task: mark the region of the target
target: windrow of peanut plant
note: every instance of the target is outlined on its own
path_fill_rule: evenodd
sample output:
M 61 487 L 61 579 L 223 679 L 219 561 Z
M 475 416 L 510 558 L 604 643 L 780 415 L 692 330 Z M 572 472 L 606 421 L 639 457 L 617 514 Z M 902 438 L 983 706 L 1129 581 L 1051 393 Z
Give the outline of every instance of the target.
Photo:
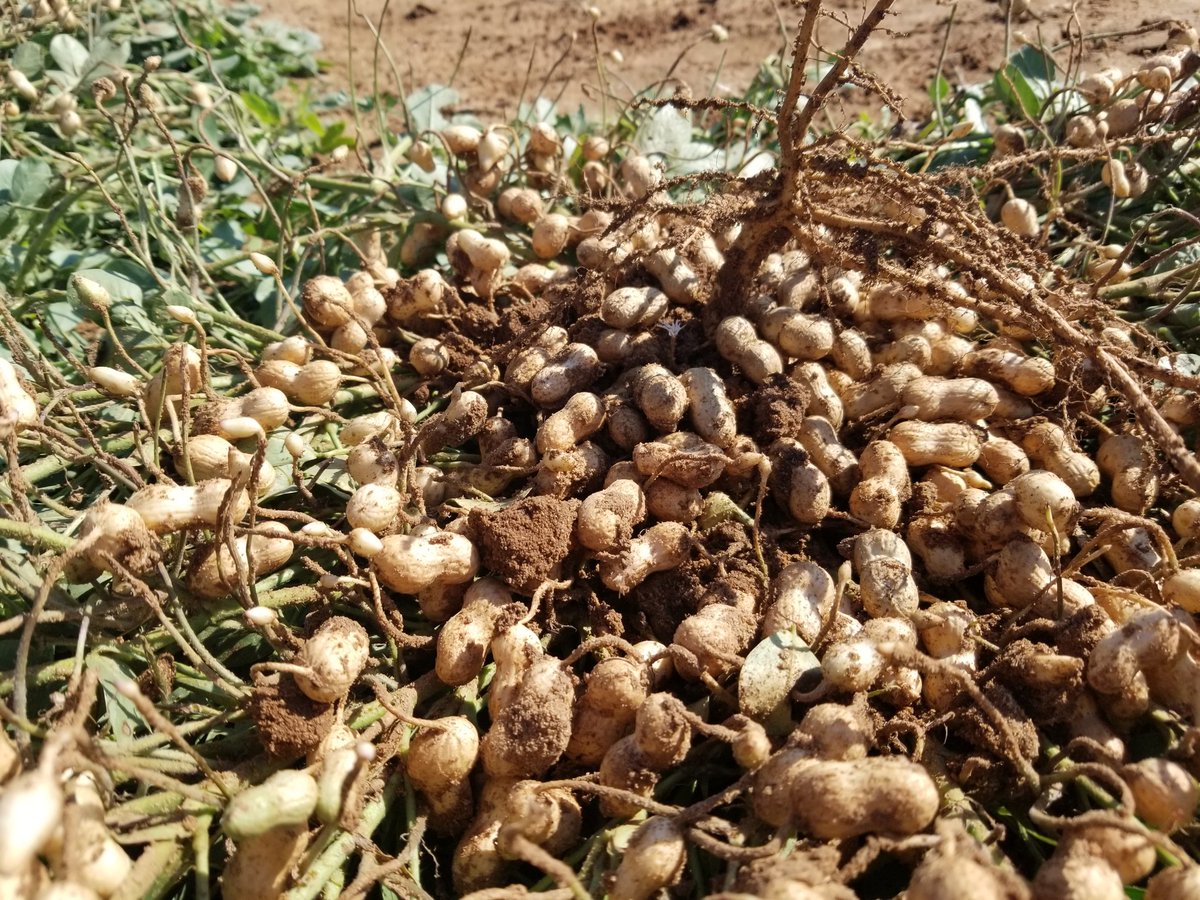
M 820 0 L 808 0 L 787 81 L 761 80 L 747 103 L 644 100 L 601 129 L 536 103 L 514 124 L 447 118 L 448 88 L 406 98 L 312 99 L 284 75 L 310 63 L 306 41 L 198 3 L 58 3 L 8 10 L 0 149 L 0 441 L 0 897 L 597 897 L 854 898 L 1043 898 L 1200 897 L 1197 845 L 1200 567 L 1200 386 L 1186 328 L 1197 298 L 1196 143 L 1200 113 L 1196 32 L 1181 22 L 1163 28 L 1161 50 L 1129 74 L 1058 65 L 1054 48 L 1023 48 L 988 87 L 934 85 L 935 116 L 916 140 L 817 133 L 814 120 L 891 4 L 880 0 L 834 56 L 809 67 Z M 345 119 L 377 128 L 378 145 L 355 143 Z

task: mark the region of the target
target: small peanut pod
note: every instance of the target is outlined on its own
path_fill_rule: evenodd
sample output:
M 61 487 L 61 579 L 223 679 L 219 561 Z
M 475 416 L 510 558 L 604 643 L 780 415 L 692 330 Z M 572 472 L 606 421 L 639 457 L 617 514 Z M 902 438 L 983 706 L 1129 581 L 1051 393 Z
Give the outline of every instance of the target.
M 1135 614 L 1121 627 L 1104 636 L 1092 651 L 1087 664 L 1087 680 L 1093 689 L 1104 695 L 1135 694 L 1139 681 L 1143 691 L 1145 687 L 1144 669 L 1158 667 L 1175 658 L 1179 651 L 1181 623 L 1166 609 L 1154 607 Z
M 682 564 L 690 553 L 691 541 L 687 528 L 681 524 L 673 522 L 664 522 L 652 526 L 630 542 L 629 546 L 615 558 L 601 562 L 600 571 L 601 578 L 606 586 L 620 594 L 625 594 L 655 572 L 670 570 Z
M 1062 428 L 1050 422 L 1041 422 L 1031 427 L 1022 437 L 1022 446 L 1033 461 L 1043 468 L 1060 477 L 1077 497 L 1090 496 L 1100 484 L 1100 470 L 1090 457 L 1073 449 L 1070 440 Z
M 659 478 L 649 482 L 645 489 L 646 508 L 650 516 L 661 521 L 688 523 L 695 521 L 703 511 L 704 499 L 698 489 L 682 486 L 666 478 Z
M 411 535 L 391 535 L 383 538 L 383 550 L 371 558 L 371 565 L 382 583 L 391 590 L 404 594 L 416 594 L 435 584 L 459 584 L 469 582 L 478 571 L 480 560 L 478 550 L 468 538 L 447 530 Z
M 568 759 L 589 768 L 598 767 L 610 747 L 633 730 L 637 710 L 650 694 L 649 668 L 639 660 L 633 660 L 623 657 L 610 657 L 599 662 L 587 675 L 584 690 L 575 707 L 571 738 L 565 754 Z
M 835 430 L 840 430 L 845 418 L 843 402 L 831 383 L 824 367 L 819 362 L 808 362 L 795 367 L 791 371 L 792 377 L 809 388 L 810 396 L 807 411 L 809 415 L 819 416 L 827 420 Z
M 648 328 L 654 325 L 669 309 L 669 299 L 666 294 L 653 287 L 621 287 L 608 294 L 601 303 L 600 312 L 601 319 L 612 328 L 627 331 L 637 328 Z
M 436 832 L 446 834 L 459 833 L 472 813 L 472 791 L 469 777 L 479 755 L 479 736 L 475 725 L 462 715 L 439 718 L 434 725 L 419 729 L 410 740 L 405 766 L 405 771 L 413 786 L 425 799 L 431 810 L 430 823 Z
M 85 373 L 88 379 L 95 383 L 100 390 L 112 397 L 125 398 L 135 397 L 141 395 L 144 389 L 143 382 L 135 376 L 111 367 L 99 366 L 88 368 Z M 0 413 L 0 419 L 4 415 Z
M 660 816 L 652 816 L 641 824 L 630 838 L 614 877 L 612 888 L 608 892 L 609 900 L 651 900 L 680 879 L 687 857 L 687 846 L 682 829 L 673 819 Z
M 819 525 L 829 512 L 832 493 L 829 480 L 799 443 L 782 437 L 771 447 L 772 469 L 771 479 L 773 489 L 780 495 L 779 499 L 798 523 L 809 525 Z
M 859 575 L 861 600 L 864 610 L 873 618 L 897 616 L 908 617 L 917 610 L 919 602 L 918 590 L 912 576 L 912 561 L 909 549 L 902 539 L 893 532 L 877 528 L 860 534 L 854 543 L 853 564 Z
M 769 310 L 758 322 L 763 338 L 772 343 L 787 356 L 803 360 L 818 360 L 830 354 L 834 345 L 833 325 L 825 318 L 807 314 L 785 306 Z
M 327 360 L 318 360 L 301 366 L 282 360 L 273 360 L 265 363 L 256 370 L 256 377 L 264 386 L 277 388 L 285 393 L 289 399 L 306 406 L 322 406 L 334 398 L 341 384 L 341 372 L 336 364 Z
M 307 280 L 301 290 L 301 299 L 305 315 L 316 328 L 323 331 L 331 331 L 351 320 L 354 306 L 352 295 L 344 283 L 336 276 L 319 275 Z
M 685 371 L 680 378 L 686 392 L 690 416 L 695 432 L 707 441 L 721 448 L 728 448 L 733 444 L 737 436 L 736 412 L 726 392 L 724 380 L 711 368 L 693 368 Z
M 551 450 L 570 450 L 583 440 L 598 431 L 604 424 L 606 413 L 604 401 L 596 394 L 580 392 L 571 396 L 561 409 L 547 417 L 538 430 L 536 438 L 536 449 L 543 454 Z
M 245 572 L 250 583 L 286 564 L 291 558 L 294 548 L 286 525 L 280 522 L 266 522 L 260 528 L 270 534 L 245 535 L 235 539 L 232 554 L 225 543 L 218 543 L 196 554 L 186 582 L 190 591 L 200 597 L 213 599 L 233 593 L 241 581 L 239 567 Z
M 1001 381 L 1021 396 L 1035 396 L 1051 389 L 1056 379 L 1054 366 L 1049 360 L 1028 356 L 1018 349 L 1000 342 L 994 343 L 967 353 L 962 362 L 962 372 L 994 381 Z
M 358 485 L 381 484 L 395 487 L 399 477 L 399 460 L 393 452 L 387 449 L 381 441 L 369 441 L 355 445 L 345 460 L 347 471 Z
M 39 420 L 39 411 L 35 400 L 22 384 L 16 368 L 8 360 L 0 359 L 0 431 L 17 433 L 26 427 L 36 424 Z
M 347 521 L 353 529 L 364 529 L 380 536 L 394 527 L 403 504 L 403 496 L 394 486 L 384 483 L 367 483 L 359 487 L 351 496 L 347 502 L 345 513 Z
M 753 324 L 746 318 L 734 316 L 723 320 L 717 328 L 715 339 L 718 352 L 727 360 L 740 368 L 746 377 L 757 384 L 762 383 L 769 375 L 783 373 L 783 361 L 778 351 L 768 342 L 761 340 Z
M 899 523 L 902 505 L 911 495 L 911 485 L 907 461 L 897 446 L 888 441 L 874 441 L 865 448 L 859 457 L 862 479 L 852 490 L 849 500 L 849 508 L 852 515 L 874 528 L 893 529 Z
M 126 506 L 139 514 L 153 533 L 162 534 L 193 528 L 218 526 L 221 508 L 227 505 L 230 519 L 239 523 L 250 509 L 250 498 L 245 490 L 237 490 L 227 504 L 233 484 L 229 479 L 217 478 L 200 482 L 193 486 L 153 485 L 139 490 L 126 502 Z
M 1024 524 L 1029 528 L 1049 533 L 1051 522 L 1060 535 L 1067 535 L 1079 513 L 1079 505 L 1069 485 L 1053 472 L 1038 469 L 1021 475 L 1011 481 L 1006 487 L 1006 492 L 1011 494 L 1015 502 L 1016 510 Z
M 674 431 L 687 409 L 688 394 L 681 380 L 663 366 L 653 363 L 642 367 L 631 375 L 630 383 L 632 396 L 638 407 L 651 425 L 662 433 Z
M 900 405 L 902 394 L 908 384 L 921 376 L 921 369 L 910 363 L 897 363 L 884 367 L 878 376 L 866 383 L 855 383 L 846 391 L 842 393 L 845 414 L 851 422 L 871 415 L 896 409 Z
M 972 465 L 978 458 L 982 445 L 979 430 L 962 422 L 940 422 L 906 421 L 898 424 L 889 431 L 888 439 L 897 446 L 910 466 L 915 467 L 938 465 L 953 467 L 966 467 Z
M 1018 444 L 989 432 L 987 438 L 981 447 L 977 465 L 989 479 L 1001 485 L 1007 484 L 1017 477 L 1030 471 L 1031 466 L 1028 456 Z
M 172 454 L 177 472 L 186 474 L 190 471 L 193 480 L 202 481 L 217 478 L 247 478 L 254 456 L 236 449 L 229 441 L 217 434 L 198 434 L 190 437 L 186 445 L 186 455 L 182 444 L 175 447 Z M 276 478 L 276 470 L 264 457 L 258 471 L 258 492 L 260 496 L 269 492 Z
M 674 302 L 684 305 L 693 305 L 702 301 L 705 293 L 704 284 L 689 264 L 673 249 L 665 248 L 654 251 L 645 258 L 646 269 L 658 280 L 664 293 Z
M 962 538 L 949 519 L 931 516 L 918 516 L 910 520 L 906 532 L 906 540 L 911 551 L 921 558 L 926 577 L 935 582 L 954 582 L 963 579 L 966 569 L 966 555 Z
M 1111 482 L 1110 492 L 1114 505 L 1124 511 L 1141 515 L 1154 504 L 1158 496 L 1159 481 L 1154 469 L 1153 457 L 1145 442 L 1135 435 L 1111 435 L 1101 444 L 1096 456 L 1096 462 L 1101 471 L 1108 476 Z
M 222 829 L 228 837 L 235 841 L 242 841 L 265 833 L 277 827 L 307 823 L 316 808 L 319 790 L 316 780 L 307 772 L 291 769 L 276 771 L 260 784 L 243 790 L 230 801 L 222 816 Z
M 164 354 L 163 367 L 147 383 L 143 392 L 143 397 L 148 411 L 152 419 L 158 416 L 163 403 L 168 399 L 182 396 L 185 384 L 189 393 L 194 393 L 200 388 L 202 381 L 200 366 L 201 358 L 199 351 L 187 344 L 174 344 Z
M 794 629 L 805 642 L 811 643 L 819 636 L 836 598 L 836 584 L 824 569 L 812 562 L 801 561 L 790 564 L 780 571 L 772 583 L 772 600 L 765 612 L 759 631 L 763 638 L 784 630 Z
M 626 478 L 621 478 L 613 481 L 601 491 L 591 494 L 582 501 L 576 524 L 576 535 L 583 546 L 591 550 L 601 552 L 615 552 L 631 539 L 633 528 L 644 519 L 646 512 L 646 501 L 642 489 L 637 482 Z
M 77 557 L 68 565 L 67 574 L 71 581 L 80 582 L 91 580 L 100 572 L 112 568 L 107 558 L 111 557 L 133 571 L 140 574 L 155 564 L 160 556 L 160 545 L 139 513 L 130 507 L 103 501 L 89 508 L 82 521 L 78 534 L 79 540 L 90 539 L 90 546 L 81 557 Z
M 646 476 L 667 478 L 684 487 L 702 489 L 717 480 L 725 470 L 728 459 L 720 449 L 689 432 L 675 432 L 664 436 L 659 440 L 642 443 L 635 447 L 632 456 L 637 472 Z
M 859 464 L 853 453 L 840 442 L 834 428 L 828 420 L 818 416 L 808 416 L 803 420 L 798 436 L 799 441 L 814 463 L 826 476 L 834 492 L 840 494 L 848 493 L 860 477 Z
M 334 616 L 322 623 L 304 645 L 296 660 L 302 671 L 296 671 L 293 676 L 299 689 L 309 698 L 319 703 L 332 703 L 346 697 L 369 660 L 370 649 L 367 631 L 358 622 L 343 616 Z
M 543 407 L 554 407 L 560 405 L 573 394 L 591 384 L 600 373 L 601 364 L 595 350 L 587 344 L 574 343 L 567 345 L 553 355 L 531 380 L 529 388 L 531 397 L 536 404 Z
M 925 336 L 916 332 L 897 336 L 891 341 L 879 347 L 872 358 L 876 365 L 887 366 L 902 363 L 908 363 L 915 366 L 922 371 L 926 371 L 932 361 L 932 349 L 930 340 Z
M 979 378 L 943 378 L 931 376 L 921 376 L 908 383 L 903 390 L 902 399 L 904 410 L 910 417 L 930 421 L 945 419 L 973 422 L 990 417 L 1000 401 L 993 384 Z
M 857 382 L 867 380 L 874 366 L 870 348 L 864 335 L 858 329 L 848 328 L 838 333 L 831 350 L 831 357 L 835 365 Z
M 1008 542 L 998 556 L 994 565 L 985 578 L 985 592 L 992 605 L 1002 608 L 1024 609 L 1042 598 L 1055 580 L 1054 568 L 1048 556 L 1042 548 L 1027 538 L 1018 537 Z
M 509 702 L 493 716 L 492 723 L 481 743 L 480 753 L 484 770 L 491 778 L 535 778 L 547 772 L 562 756 L 569 742 L 574 708 L 576 680 L 572 672 L 557 659 L 547 655 L 535 660 L 515 690 Z
M 752 799 L 755 815 L 772 826 L 792 825 L 801 833 L 819 840 L 838 840 L 873 833 L 896 836 L 914 834 L 926 828 L 936 816 L 940 803 L 940 795 L 936 785 L 923 766 L 905 759 L 893 757 L 869 757 L 857 760 L 817 760 L 803 756 L 800 751 L 783 750 L 756 774 Z

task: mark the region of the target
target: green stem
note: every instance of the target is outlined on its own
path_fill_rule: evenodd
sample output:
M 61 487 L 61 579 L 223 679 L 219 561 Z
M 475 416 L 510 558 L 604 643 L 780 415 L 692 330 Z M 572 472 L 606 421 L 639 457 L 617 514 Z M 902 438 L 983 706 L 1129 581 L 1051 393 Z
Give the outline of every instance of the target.
M 296 886 L 284 895 L 285 900 L 316 900 L 328 880 L 342 868 L 357 844 L 356 837 L 370 838 L 386 816 L 403 782 L 403 776 L 396 772 L 387 782 L 380 796 L 365 805 L 356 833 L 341 831 L 314 862 Z
M 65 551 L 76 543 L 76 539 L 58 533 L 45 527 L 30 525 L 26 523 L 6 518 L 0 518 L 0 536 L 10 537 L 45 550 Z

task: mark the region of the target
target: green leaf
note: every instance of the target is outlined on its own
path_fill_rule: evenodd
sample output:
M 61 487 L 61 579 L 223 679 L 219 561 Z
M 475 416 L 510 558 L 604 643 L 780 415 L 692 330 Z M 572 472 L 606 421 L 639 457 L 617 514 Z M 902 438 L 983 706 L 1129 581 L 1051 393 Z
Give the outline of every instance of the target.
M 50 44 L 50 53 L 59 69 L 77 82 L 80 80 L 89 57 L 88 49 L 71 35 L 59 33 L 52 38 Z
M 130 739 L 140 730 L 147 731 L 149 727 L 133 703 L 117 691 L 116 686 L 121 681 L 134 679 L 133 673 L 120 662 L 110 657 L 95 652 L 85 657 L 85 666 L 95 672 L 99 679 L 109 724 L 115 739 L 119 741 Z
M 455 105 L 459 100 L 459 93 L 451 88 L 433 83 L 410 94 L 406 99 L 405 104 L 408 109 L 413 133 L 418 133 L 429 130 L 435 130 L 445 127 L 447 120 L 440 111 L 444 108 Z
M 41 73 L 44 67 L 45 50 L 35 42 L 29 41 L 19 45 L 13 53 L 12 62 L 13 67 L 19 70 L 32 79 Z
M 738 686 L 739 706 L 743 713 L 763 723 L 770 733 L 781 734 L 791 729 L 789 696 L 794 687 L 806 674 L 820 669 L 820 663 L 807 644 L 794 631 L 780 631 L 765 638 L 748 654 L 739 675 Z
M 242 91 L 240 96 L 248 111 L 258 119 L 261 124 L 267 127 L 278 127 L 282 120 L 281 113 L 278 105 L 271 100 L 249 91 Z
M 131 53 L 131 44 L 127 41 L 116 43 L 106 38 L 100 38 L 94 44 L 84 64 L 80 77 L 81 86 L 87 87 L 99 78 L 120 70 L 128 63 Z
M 10 195 L 9 201 L 17 205 L 32 206 L 43 197 L 54 180 L 54 173 L 50 166 L 42 160 L 30 157 L 19 161 L 13 170 L 8 190 Z M 0 179 L 0 192 L 5 188 Z
M 993 86 L 997 95 L 1013 113 L 1019 111 L 1030 118 L 1037 117 L 1043 104 L 1052 91 L 1055 68 L 1053 61 L 1038 49 L 1027 45 L 1011 57 L 1007 65 L 996 73 L 993 79 Z

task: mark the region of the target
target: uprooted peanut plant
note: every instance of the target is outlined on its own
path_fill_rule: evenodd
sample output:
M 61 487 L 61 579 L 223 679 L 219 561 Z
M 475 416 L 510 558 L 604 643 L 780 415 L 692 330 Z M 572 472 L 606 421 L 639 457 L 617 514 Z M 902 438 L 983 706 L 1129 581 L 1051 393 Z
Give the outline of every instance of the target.
M 986 165 L 914 165 L 910 149 L 813 132 L 813 116 L 845 78 L 890 1 L 875 6 L 816 84 L 805 73 L 820 0 L 809 0 L 796 39 L 797 64 L 773 120 L 779 164 L 748 178 L 720 172 L 670 178 L 633 148 L 552 128 L 447 126 L 411 137 L 407 158 L 460 187 L 405 230 L 362 242 L 360 268 L 309 276 L 294 297 L 275 257 L 255 252 L 248 259 L 281 299 L 279 327 L 224 336 L 228 321 L 177 302 L 164 309 L 180 329 L 152 366 L 137 363 L 110 322 L 121 302 L 85 273 L 63 287 L 101 320 L 86 356 L 62 344 L 67 367 L 30 341 L 20 315 L 1 309 L 0 412 L 7 461 L 0 532 L 34 559 L 1 558 L 8 653 L 0 736 L 0 884 L 7 897 L 116 897 L 517 896 L 651 898 L 666 890 L 732 898 L 957 897 L 1120 898 L 1134 884 L 1151 900 L 1200 896 L 1195 850 L 1200 701 L 1198 379 L 1114 303 L 1128 297 L 1188 298 L 1193 263 L 1163 272 L 1135 241 L 1113 246 L 1082 225 L 1101 191 L 1111 227 L 1127 204 L 1159 189 L 1138 154 L 1191 152 L 1198 120 L 1195 31 L 1176 26 L 1159 54 L 1128 78 L 1108 71 L 1078 84 L 1051 129 L 1002 125 Z M 155 115 L 145 91 L 125 89 L 123 114 Z M 1054 184 L 1050 195 L 1012 195 L 1021 179 Z M 180 196 L 203 202 L 203 178 Z M 1187 217 L 1162 205 L 1150 217 Z

